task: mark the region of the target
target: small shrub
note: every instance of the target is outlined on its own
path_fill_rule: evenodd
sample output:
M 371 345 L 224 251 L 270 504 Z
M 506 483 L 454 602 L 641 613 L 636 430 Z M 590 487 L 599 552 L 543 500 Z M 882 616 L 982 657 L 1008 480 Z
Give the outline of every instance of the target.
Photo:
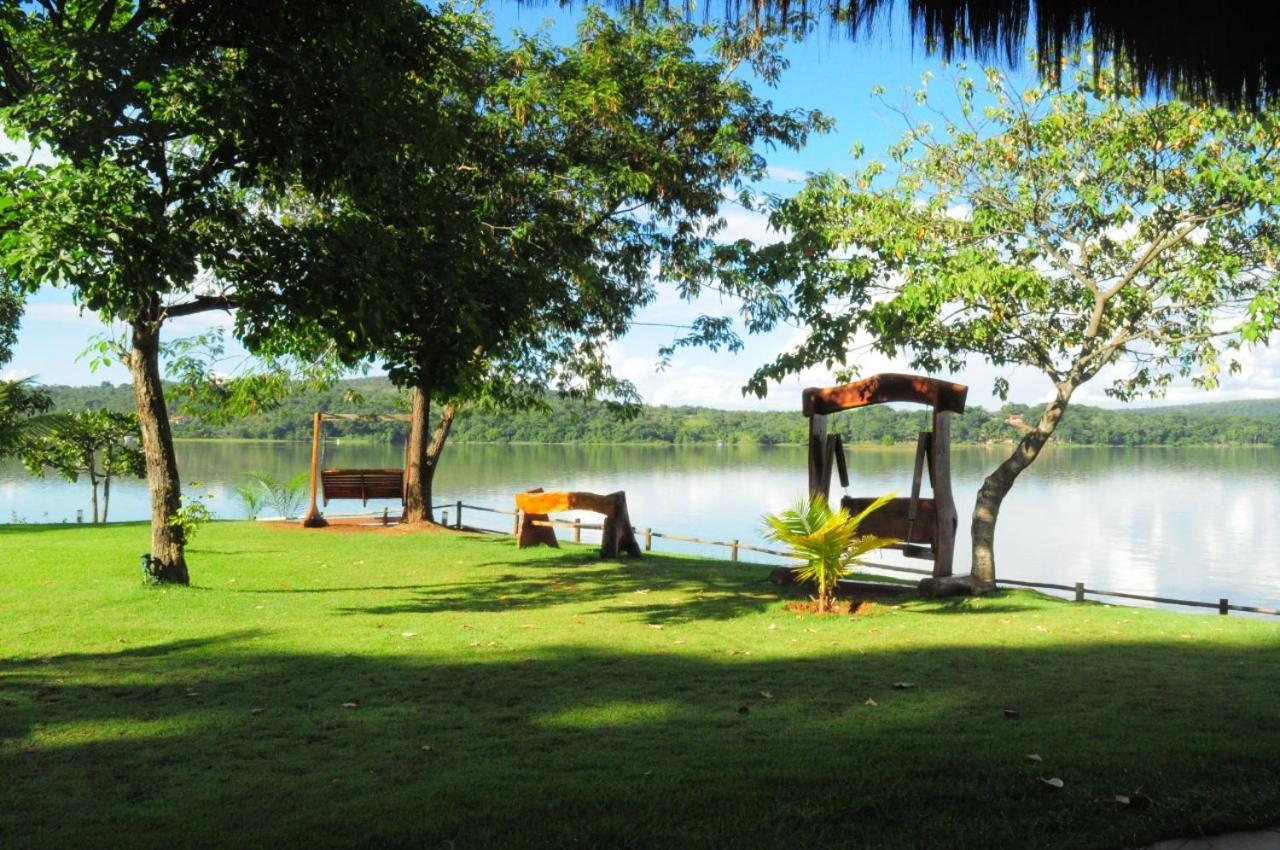
M 866 517 L 892 499 L 893 494 L 881 497 L 854 517 L 842 509 L 833 512 L 824 496 L 816 495 L 809 499 L 802 499 L 792 508 L 777 514 L 765 514 L 766 534 L 770 539 L 788 546 L 795 557 L 806 563 L 795 572 L 796 580 L 814 583 L 817 588 L 817 606 L 819 613 L 831 611 L 838 579 L 851 572 L 863 554 L 894 544 L 897 540 L 858 533 L 859 526 Z

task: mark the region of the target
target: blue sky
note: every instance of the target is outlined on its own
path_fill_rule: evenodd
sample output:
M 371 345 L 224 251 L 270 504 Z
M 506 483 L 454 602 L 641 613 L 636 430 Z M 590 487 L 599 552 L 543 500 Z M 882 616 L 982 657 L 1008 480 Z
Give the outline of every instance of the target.
M 869 153 L 883 152 L 898 136 L 902 128 L 897 118 L 876 107 L 870 94 L 873 86 L 883 85 L 890 94 L 918 85 L 922 72 L 941 70 L 940 63 L 912 45 L 904 26 L 893 23 L 854 45 L 842 37 L 821 33 L 786 49 L 791 65 L 776 89 L 758 89 L 778 107 L 817 108 L 837 120 L 834 132 L 813 139 L 803 151 L 764 152 L 770 163 L 770 179 L 760 188 L 779 193 L 790 191 L 807 172 L 851 167 L 850 146 L 861 141 Z M 831 383 L 831 376 L 819 368 L 771 389 L 767 399 L 744 398 L 739 390 L 753 370 L 790 346 L 800 331 L 791 328 L 746 340 L 746 349 L 737 354 L 682 350 L 669 370 L 657 372 L 657 348 L 671 340 L 673 330 L 640 325 L 613 347 L 613 366 L 618 373 L 634 382 L 647 402 L 657 404 L 702 404 L 720 407 L 798 409 L 800 388 Z M 75 358 L 104 327 L 94 314 L 80 314 L 64 291 L 42 291 L 29 301 L 14 358 L 4 371 L 10 376 L 35 375 L 41 382 L 81 384 L 128 381 L 128 374 L 118 366 L 91 373 L 86 359 Z M 1262 350 L 1247 357 L 1244 374 L 1224 380 L 1222 388 L 1211 395 L 1180 384 L 1170 393 L 1169 402 L 1280 396 L 1280 355 Z M 997 375 L 1010 379 L 1012 401 L 1031 403 L 1043 400 L 1052 392 L 1047 380 L 1032 371 L 997 371 L 976 360 L 952 378 L 971 385 L 970 403 L 990 407 L 998 404 L 989 391 Z M 491 6 L 499 32 L 537 28 L 549 20 L 556 40 L 572 38 L 574 13 L 549 6 L 541 8 L 505 2 Z M 709 298 L 692 306 L 667 293 L 637 316 L 639 322 L 678 323 L 687 321 L 698 312 L 728 312 L 733 307 Z M 723 211 L 728 223 L 726 238 L 748 236 L 759 241 L 771 239 L 764 217 L 729 204 Z M 210 325 L 209 316 L 187 318 L 167 328 L 169 337 L 199 332 Z M 871 357 L 860 362 L 863 372 L 906 371 L 906 364 Z M 1084 388 L 1076 398 L 1083 403 L 1109 404 L 1098 385 Z M 0 138 L 0 145 L 11 152 L 22 148 Z M 1026 68 L 1009 70 L 1015 76 L 1026 76 Z

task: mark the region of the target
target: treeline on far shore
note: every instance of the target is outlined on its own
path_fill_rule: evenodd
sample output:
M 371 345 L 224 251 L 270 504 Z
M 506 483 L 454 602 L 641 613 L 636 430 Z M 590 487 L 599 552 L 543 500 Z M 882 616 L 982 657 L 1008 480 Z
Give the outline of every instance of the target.
M 451 439 L 461 442 L 516 443 L 607 443 L 788 445 L 805 443 L 807 420 L 797 411 L 736 411 L 697 407 L 644 406 L 633 416 L 620 415 L 601 404 L 549 398 L 545 409 L 500 411 L 472 408 L 461 410 L 454 424 Z M 1053 439 L 1078 445 L 1280 445 L 1280 398 L 1117 410 L 1079 405 L 1070 408 Z M 344 381 L 324 392 L 297 394 L 270 411 L 222 424 L 185 416 L 181 408 L 171 411 L 176 438 L 311 439 L 312 412 L 381 413 L 406 412 L 405 396 L 382 377 Z M 841 413 L 833 417 L 833 426 L 848 443 L 894 443 L 914 441 L 917 433 L 927 427 L 926 413 L 919 407 L 892 408 L 883 406 Z M 1035 423 L 1042 407 L 1011 404 L 994 411 L 973 407 L 952 421 L 953 440 L 967 444 L 1016 440 L 1023 426 Z M 94 387 L 47 386 L 58 409 L 104 408 L 128 411 L 133 409 L 133 395 L 129 386 L 104 383 Z M 395 441 L 403 439 L 406 425 L 396 422 L 357 421 L 326 423 L 327 433 L 337 437 Z

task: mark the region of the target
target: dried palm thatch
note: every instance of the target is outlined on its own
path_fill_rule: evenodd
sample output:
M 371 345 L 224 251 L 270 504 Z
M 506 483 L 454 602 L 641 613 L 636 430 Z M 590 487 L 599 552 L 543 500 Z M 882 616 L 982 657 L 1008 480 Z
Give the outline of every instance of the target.
M 791 21 L 804 14 L 835 23 L 854 39 L 886 21 L 891 11 L 905 2 L 915 39 L 947 59 L 969 56 L 984 59 L 1000 56 L 1012 65 L 1018 62 L 1032 30 L 1042 75 L 1053 79 L 1063 55 L 1090 41 L 1100 58 L 1109 59 L 1133 73 L 1144 91 L 1153 94 L 1176 93 L 1184 97 L 1260 109 L 1280 94 L 1280 39 L 1274 26 L 1267 24 L 1269 4 L 1229 1 L 1213 6 L 1179 0 L 885 0 L 723 0 L 726 16 Z

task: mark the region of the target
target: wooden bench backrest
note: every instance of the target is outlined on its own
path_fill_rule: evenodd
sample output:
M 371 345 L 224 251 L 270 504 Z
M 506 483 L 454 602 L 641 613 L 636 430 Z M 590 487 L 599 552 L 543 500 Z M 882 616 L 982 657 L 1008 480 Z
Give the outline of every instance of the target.
M 320 475 L 323 488 L 325 506 L 333 499 L 359 499 L 366 504 L 371 499 L 404 499 L 404 470 L 396 468 L 390 469 L 322 469 Z

